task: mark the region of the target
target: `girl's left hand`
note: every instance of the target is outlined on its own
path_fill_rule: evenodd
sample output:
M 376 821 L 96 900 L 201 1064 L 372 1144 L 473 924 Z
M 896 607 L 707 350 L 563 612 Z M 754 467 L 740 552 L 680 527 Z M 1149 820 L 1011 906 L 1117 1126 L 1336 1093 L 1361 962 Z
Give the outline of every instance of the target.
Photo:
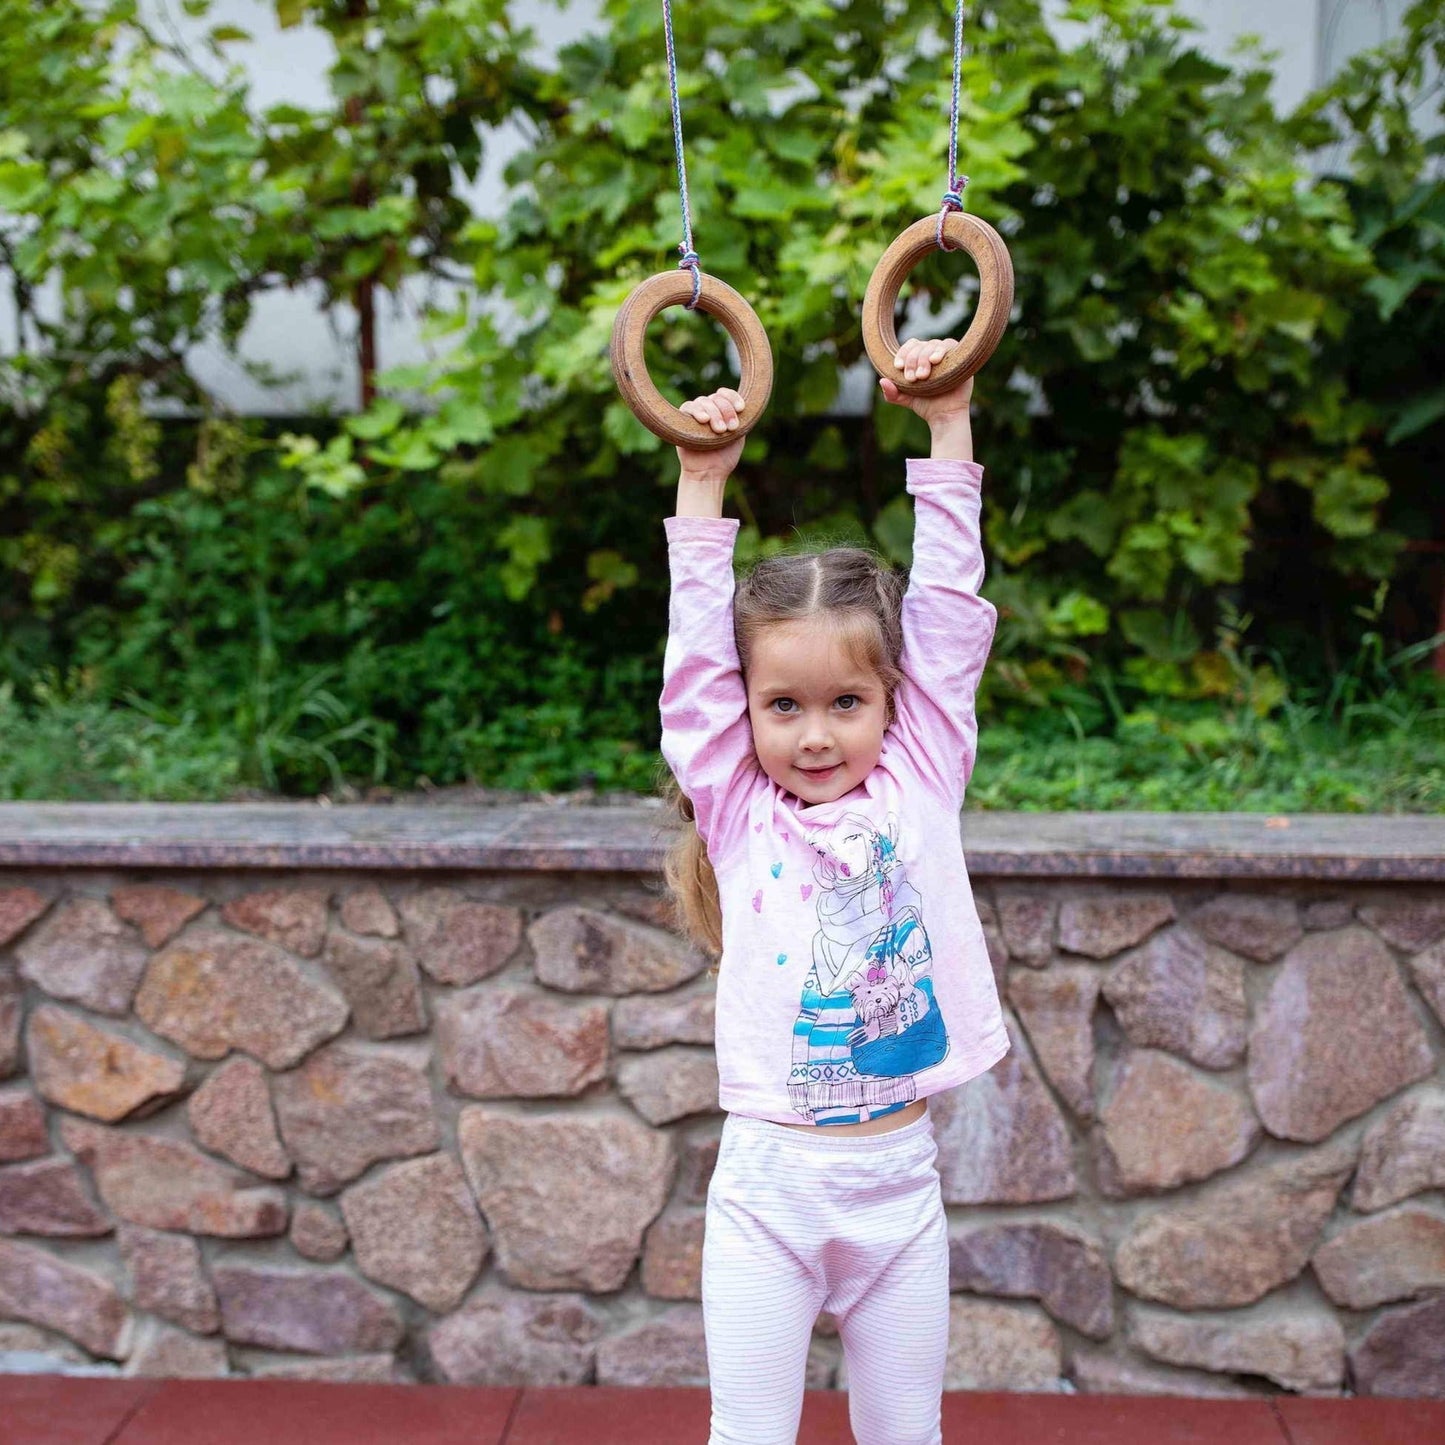
M 974 379 L 971 375 L 949 391 L 932 396 L 909 396 L 900 391 L 894 380 L 888 377 L 880 377 L 880 386 L 887 402 L 907 407 L 932 425 L 945 418 L 957 415 L 968 416 Z M 927 379 L 935 365 L 942 361 L 958 341 L 952 338 L 929 340 L 915 338 L 903 342 L 895 358 L 895 365 L 907 381 Z
M 723 387 L 708 395 L 688 400 L 679 408 L 682 413 L 707 426 L 716 434 L 740 431 L 740 418 L 738 413 L 744 409 L 744 399 L 735 389 Z M 705 451 L 678 445 L 677 452 L 683 476 L 702 480 L 725 481 L 739 463 L 746 437 L 740 435 L 725 447 Z

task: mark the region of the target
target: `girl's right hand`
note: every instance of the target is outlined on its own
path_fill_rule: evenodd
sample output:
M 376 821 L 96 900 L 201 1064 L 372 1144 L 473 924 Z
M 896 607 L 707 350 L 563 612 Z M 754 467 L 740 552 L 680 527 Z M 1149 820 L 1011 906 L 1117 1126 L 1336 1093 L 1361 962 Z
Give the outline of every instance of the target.
M 729 477 L 739 461 L 745 441 L 744 436 L 738 436 L 735 441 L 715 450 L 703 450 L 680 446 L 676 447 L 683 477 L 696 481 L 723 482 Z M 693 399 L 680 406 L 682 413 L 710 427 L 717 434 L 739 430 L 740 423 L 738 414 L 745 406 L 744 400 L 735 389 L 721 388 L 711 394 Z
M 911 396 L 901 392 L 892 377 L 880 378 L 880 386 L 888 403 L 907 407 L 933 426 L 940 420 L 960 416 L 968 418 L 974 385 L 974 378 L 969 376 L 948 391 L 934 396 Z M 895 366 L 908 381 L 923 381 L 957 343 L 953 337 L 936 340 L 909 339 L 901 345 L 895 358 Z

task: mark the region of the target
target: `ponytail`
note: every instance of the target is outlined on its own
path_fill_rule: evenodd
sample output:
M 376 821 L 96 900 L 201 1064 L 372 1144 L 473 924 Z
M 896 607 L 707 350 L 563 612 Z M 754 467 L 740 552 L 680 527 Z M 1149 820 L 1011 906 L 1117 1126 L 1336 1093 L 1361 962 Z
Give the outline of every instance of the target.
M 675 928 L 700 950 L 712 958 L 713 966 L 709 971 L 714 977 L 718 973 L 716 962 L 722 952 L 722 919 L 717 880 L 703 840 L 697 831 L 694 807 L 670 773 L 666 771 L 662 789 L 679 821 L 678 835 L 666 854 L 663 867 L 664 878 L 672 904 Z

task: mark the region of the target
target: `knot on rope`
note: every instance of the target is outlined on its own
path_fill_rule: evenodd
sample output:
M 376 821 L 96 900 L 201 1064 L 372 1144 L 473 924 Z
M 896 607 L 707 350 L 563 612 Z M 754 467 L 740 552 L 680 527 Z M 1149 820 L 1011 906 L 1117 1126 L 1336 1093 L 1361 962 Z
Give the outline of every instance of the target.
M 686 309 L 692 309 L 696 307 L 700 296 L 701 283 L 700 278 L 700 258 L 694 250 L 686 249 L 680 245 L 678 249 L 683 253 L 679 265 L 679 269 L 690 269 L 693 277 L 693 293 L 691 301 L 686 304 Z
M 944 226 L 946 217 L 951 212 L 962 212 L 964 208 L 962 193 L 968 182 L 968 176 L 955 176 L 952 187 L 943 195 L 936 231 L 936 244 L 940 250 L 953 250 L 945 243 Z

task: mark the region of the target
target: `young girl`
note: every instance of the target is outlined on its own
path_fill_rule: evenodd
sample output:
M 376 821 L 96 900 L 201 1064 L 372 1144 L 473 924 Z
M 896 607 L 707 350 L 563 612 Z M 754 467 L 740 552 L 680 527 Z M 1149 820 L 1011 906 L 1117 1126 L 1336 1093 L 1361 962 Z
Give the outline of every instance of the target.
M 794 1445 L 811 1334 L 820 1309 L 836 1317 L 847 1363 L 851 1425 L 859 1445 L 937 1445 L 949 1318 L 949 1249 L 927 1096 L 960 1085 L 996 1064 L 1010 1046 L 962 853 L 959 812 L 976 750 L 975 690 L 992 642 L 997 612 L 979 593 L 983 572 L 979 527 L 982 469 L 972 461 L 971 380 L 936 398 L 909 398 L 884 378 L 884 397 L 925 417 L 932 430 L 931 459 L 908 462 L 907 488 L 917 501 L 914 558 L 908 582 L 868 551 L 851 548 L 765 559 L 735 585 L 732 547 L 739 523 L 721 516 L 722 495 L 743 443 L 708 452 L 683 448 L 676 515 L 666 520 L 672 593 L 661 705 L 663 754 L 677 781 L 686 828 L 666 871 L 692 937 L 719 955 L 716 1042 L 724 1125 L 706 1210 L 702 1295 L 712 1397 L 711 1445 Z M 726 388 L 682 408 L 720 433 L 738 426 L 739 394 Z M 907 379 L 926 377 L 954 342 L 906 342 L 895 361 Z

